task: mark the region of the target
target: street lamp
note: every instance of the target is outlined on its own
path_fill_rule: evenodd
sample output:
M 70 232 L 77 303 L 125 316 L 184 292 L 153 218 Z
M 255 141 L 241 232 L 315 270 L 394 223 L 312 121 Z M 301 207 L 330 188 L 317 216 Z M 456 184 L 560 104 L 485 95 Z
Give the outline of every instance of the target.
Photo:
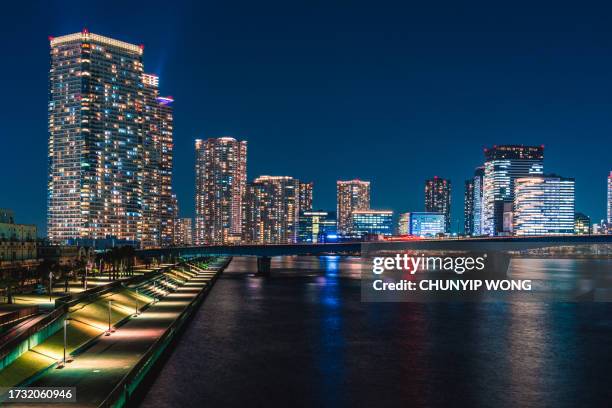
M 49 302 L 52 302 L 52 290 L 53 276 L 54 276 L 52 272 L 50 270 L 49 275 Z
M 57 367 L 58 369 L 62 368 L 68 363 L 72 362 L 74 360 L 70 359 L 67 359 L 67 327 L 71 318 L 70 319 L 69 317 L 64 319 L 63 324 L 63 357 L 61 362 Z
M 136 317 L 140 314 L 139 309 L 139 300 L 138 302 L 139 291 L 140 290 L 136 289 L 135 306 L 135 312 L 134 317 Z
M 110 336 L 111 333 L 115 332 L 115 330 L 111 325 L 111 316 L 112 300 L 109 300 L 108 303 L 108 329 L 106 333 L 105 332 L 105 336 Z
M 85 271 L 84 288 L 85 292 L 87 289 L 87 282 L 88 274 L 89 264 L 90 266 L 89 260 L 88 260 L 85 267 Z

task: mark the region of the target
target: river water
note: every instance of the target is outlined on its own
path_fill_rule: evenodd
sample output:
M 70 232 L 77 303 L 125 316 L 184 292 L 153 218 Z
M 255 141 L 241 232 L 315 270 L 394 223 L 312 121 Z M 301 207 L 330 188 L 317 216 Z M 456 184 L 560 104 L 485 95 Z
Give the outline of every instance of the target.
M 325 407 L 475 406 L 494 407 L 607 407 L 612 405 L 612 303 L 579 303 L 362 303 L 360 291 L 360 260 L 356 258 L 324 257 L 285 257 L 272 260 L 273 276 L 266 279 L 254 276 L 255 258 L 235 258 L 217 282 L 206 300 L 176 344 L 168 360 L 153 379 L 141 407 L 289 407 L 302 406 Z M 531 261 L 540 273 L 548 268 L 575 268 L 574 264 L 555 260 L 520 260 L 527 269 Z

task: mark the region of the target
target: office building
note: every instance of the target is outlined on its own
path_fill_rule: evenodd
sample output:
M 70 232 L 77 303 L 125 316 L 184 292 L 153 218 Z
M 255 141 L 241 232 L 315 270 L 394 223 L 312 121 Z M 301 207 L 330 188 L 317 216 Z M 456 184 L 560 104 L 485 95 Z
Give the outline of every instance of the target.
M 298 230 L 298 242 L 303 243 L 318 243 L 325 242 L 327 237 L 331 236 L 335 236 L 337 232 L 335 212 L 331 212 L 320 210 L 314 211 L 313 210 L 300 212 Z
M 425 185 L 425 212 L 435 212 L 444 214 L 445 220 L 445 232 L 449 234 L 451 223 L 450 213 L 451 205 L 451 184 L 450 180 L 444 179 L 436 176 L 432 179 L 426 180 Z
M 502 145 L 485 150 L 485 159 L 483 183 L 482 235 L 497 235 L 510 234 L 509 230 L 504 231 L 504 212 L 506 212 L 506 220 L 510 217 L 508 213 L 512 211 L 512 205 L 514 198 L 515 179 L 519 178 L 543 175 L 543 166 L 544 150 L 543 146 Z
M 300 183 L 298 179 L 286 176 L 260 176 L 252 182 L 247 184 L 247 188 L 244 212 L 243 240 L 248 243 L 269 244 L 285 244 L 297 242 L 300 201 Z
M 590 217 L 582 213 L 576 212 L 574 218 L 574 231 L 576 235 L 587 235 L 591 234 L 591 222 Z
M 409 226 L 409 235 L 417 236 L 427 238 L 433 238 L 445 233 L 446 229 L 446 218 L 444 214 L 435 212 L 408 212 Z
M 243 201 L 246 190 L 247 142 L 237 140 L 231 137 L 222 137 L 203 140 L 197 139 L 195 143 L 196 153 L 196 210 L 195 241 L 196 245 L 225 244 L 238 242 L 242 233 Z
M 574 179 L 551 175 L 520 178 L 515 180 L 514 215 L 513 231 L 515 235 L 569 235 L 574 233 L 575 219 L 575 184 Z
M 368 210 L 370 207 L 370 181 L 354 180 L 346 181 L 337 181 L 337 226 L 339 234 L 347 235 L 351 233 L 352 223 L 352 213 L 356 210 Z
M 380 210 L 368 209 L 366 210 L 353 210 L 351 214 L 352 225 L 351 229 L 351 233 L 358 236 L 377 235 L 391 236 L 393 233 L 393 211 L 387 210 Z

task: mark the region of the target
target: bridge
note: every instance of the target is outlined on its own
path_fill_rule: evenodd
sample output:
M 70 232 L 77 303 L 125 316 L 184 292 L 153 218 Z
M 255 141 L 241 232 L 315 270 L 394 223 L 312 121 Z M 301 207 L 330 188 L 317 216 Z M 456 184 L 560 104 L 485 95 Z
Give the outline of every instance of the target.
M 141 258 L 157 258 L 216 256 L 252 256 L 257 257 L 258 273 L 266 276 L 270 273 L 271 258 L 276 256 L 305 255 L 321 256 L 326 255 L 362 255 L 362 252 L 415 250 L 432 251 L 451 251 L 495 253 L 500 261 L 507 266 L 510 257 L 509 252 L 534 249 L 575 246 L 584 246 L 600 244 L 612 244 L 612 235 L 575 235 L 571 236 L 541 236 L 519 237 L 494 237 L 439 239 L 420 239 L 401 241 L 345 242 L 341 243 L 299 244 L 212 245 L 208 246 L 176 247 L 138 250 L 135 254 Z

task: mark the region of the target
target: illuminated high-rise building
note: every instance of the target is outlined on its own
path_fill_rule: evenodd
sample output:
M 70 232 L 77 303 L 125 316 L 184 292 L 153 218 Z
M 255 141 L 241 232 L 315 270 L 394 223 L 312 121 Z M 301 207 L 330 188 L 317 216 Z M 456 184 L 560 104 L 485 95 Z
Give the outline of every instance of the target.
M 162 247 L 166 246 L 170 246 L 174 244 L 174 237 L 175 223 L 178 216 L 178 201 L 172 187 L 173 163 L 173 133 L 174 125 L 172 104 L 174 99 L 168 96 L 158 96 L 156 107 L 158 109 L 159 121 L 159 126 L 160 168 L 159 174 L 160 192 L 160 215 L 159 217 L 161 225 L 160 232 L 160 243 Z
M 612 227 L 612 170 L 608 176 L 607 183 L 607 224 Z
M 468 236 L 472 236 L 474 229 L 474 179 L 470 179 L 465 181 L 464 192 L 464 234 Z
M 260 176 L 252 182 L 248 183 L 244 211 L 243 240 L 248 243 L 271 244 L 297 243 L 300 201 L 300 183 L 298 179 L 286 176 Z
M 193 233 L 192 218 L 176 218 L 174 225 L 175 229 L 174 236 L 174 244 L 177 246 L 189 246 L 193 245 Z
M 300 212 L 312 210 L 313 196 L 313 182 L 300 182 L 299 191 L 300 208 Z
M 196 153 L 196 210 L 195 243 L 199 245 L 237 243 L 240 239 L 242 231 L 243 204 L 246 188 L 247 142 L 237 140 L 231 137 L 222 137 L 203 140 L 197 139 L 195 143 Z
M 176 198 L 173 193 L 172 186 L 173 152 L 173 125 L 172 98 L 159 96 L 158 84 L 160 79 L 155 75 L 149 74 L 143 74 L 142 78 L 143 86 L 142 94 L 144 99 L 143 108 L 143 154 L 142 187 L 142 212 L 140 234 L 142 247 L 150 247 L 169 246 L 173 244 L 174 230 L 174 223 L 178 213 Z
M 543 166 L 544 150 L 543 146 L 502 145 L 485 150 L 485 157 L 483 185 L 482 234 L 492 236 L 510 232 L 504 230 L 504 213 L 511 213 L 514 198 L 515 180 L 519 178 L 543 175 Z
M 483 187 L 482 189 L 484 170 L 483 166 L 476 169 L 473 178 L 465 181 L 464 200 L 464 234 L 470 236 L 477 236 L 481 234 L 482 226 L 482 197 Z
M 346 181 L 337 181 L 337 221 L 339 234 L 350 234 L 352 231 L 352 213 L 356 210 L 366 210 L 370 208 L 370 181 L 356 180 Z
M 144 153 L 150 141 L 145 140 L 149 130 L 143 120 L 146 90 L 143 81 L 143 47 L 84 31 L 50 39 L 50 57 L 48 121 L 49 133 L 48 226 L 48 236 L 54 242 L 66 242 L 72 239 L 103 239 L 110 236 L 131 241 L 141 241 L 143 232 L 143 205 L 147 200 L 150 186 L 145 185 Z M 154 243 L 155 228 L 146 224 L 145 239 Z
M 142 115 L 143 123 L 143 135 L 142 180 L 141 187 L 143 192 L 142 201 L 142 209 L 140 235 L 142 246 L 146 248 L 160 246 L 161 226 L 159 215 L 161 210 L 160 199 L 160 156 L 161 152 L 157 103 L 159 77 L 149 74 L 142 74 L 143 88 L 141 92 L 144 98 Z M 146 190 L 150 194 L 143 194 Z
M 433 179 L 426 180 L 425 185 L 425 212 L 435 212 L 444 214 L 445 218 L 445 232 L 449 233 L 451 224 L 450 210 L 451 208 L 451 182 L 449 180 L 435 176 Z
M 550 175 L 552 176 L 535 176 L 515 179 L 515 189 L 513 219 L 513 230 L 516 235 L 569 235 L 574 233 L 575 221 L 575 184 L 574 179 Z

